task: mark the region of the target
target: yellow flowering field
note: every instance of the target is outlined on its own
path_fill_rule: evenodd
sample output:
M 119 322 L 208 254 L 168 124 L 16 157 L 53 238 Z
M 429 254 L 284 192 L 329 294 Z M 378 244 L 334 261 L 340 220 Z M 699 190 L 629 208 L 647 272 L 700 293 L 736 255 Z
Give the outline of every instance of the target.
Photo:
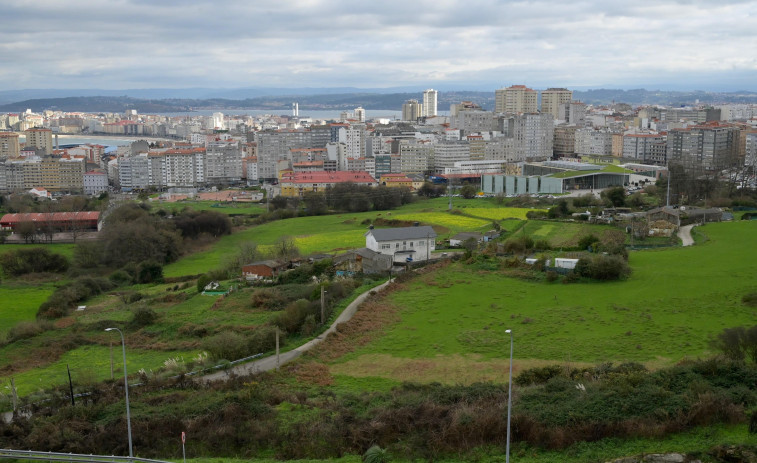
M 469 217 L 462 215 L 452 214 L 444 212 L 419 212 L 417 213 L 401 214 L 393 215 L 392 218 L 401 220 L 422 222 L 428 224 L 444 226 L 454 232 L 474 230 L 487 226 L 491 224 L 490 220 Z
M 526 214 L 533 209 L 501 207 L 503 208 L 475 208 L 467 207 L 461 210 L 466 214 L 477 217 L 479 217 L 491 220 L 499 220 L 513 218 L 522 220 L 526 220 Z

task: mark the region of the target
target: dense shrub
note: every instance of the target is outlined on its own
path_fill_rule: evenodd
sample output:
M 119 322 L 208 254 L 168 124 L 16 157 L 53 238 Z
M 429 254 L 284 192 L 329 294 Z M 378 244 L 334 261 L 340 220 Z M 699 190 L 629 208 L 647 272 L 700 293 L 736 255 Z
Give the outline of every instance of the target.
M 523 371 L 515 378 L 514 383 L 519 386 L 527 386 L 531 385 L 544 384 L 552 378 L 560 375 L 564 373 L 564 368 L 557 365 L 552 365 L 550 366 L 540 367 L 527 369 Z
M 712 341 L 712 345 L 730 359 L 740 361 L 744 360 L 745 357 L 755 363 L 757 363 L 757 325 L 748 328 L 742 327 L 726 328 Z
M 275 349 L 276 345 L 276 327 L 274 326 L 265 325 L 258 327 L 248 336 L 247 341 L 248 351 L 250 355 L 271 351 Z M 284 342 L 284 335 L 280 333 L 279 340 L 280 346 L 283 346 Z
M 585 250 L 591 246 L 593 246 L 600 241 L 599 238 L 592 234 L 588 234 L 581 237 L 578 242 L 578 248 L 584 250 Z
M 87 276 L 77 278 L 67 285 L 57 289 L 38 309 L 37 316 L 50 319 L 62 317 L 76 304 L 88 298 L 112 289 L 116 286 L 108 279 L 100 277 L 91 277 Z
M 173 218 L 173 222 L 184 238 L 196 238 L 202 234 L 207 234 L 214 237 L 218 237 L 230 234 L 232 230 L 232 225 L 231 221 L 227 215 L 212 211 L 203 211 L 199 212 L 191 211 L 187 211 Z
M 312 315 L 320 320 L 320 301 L 309 301 L 305 299 L 300 299 L 287 305 L 283 313 L 279 314 L 273 321 L 273 324 L 287 333 L 295 333 L 299 332 L 307 316 Z
M 214 360 L 234 360 L 248 356 L 248 340 L 242 335 L 232 331 L 227 331 L 207 338 L 203 342 L 203 349 L 207 351 Z
M 137 282 L 141 284 L 163 282 L 163 268 L 161 264 L 154 260 L 148 260 L 139 263 L 137 266 Z
M 540 210 L 531 210 L 526 213 L 526 217 L 531 220 L 542 219 L 547 218 L 548 215 L 546 211 Z
M 129 323 L 129 327 L 133 329 L 138 329 L 153 324 L 157 320 L 158 316 L 156 312 L 148 307 L 143 305 L 141 305 L 132 310 L 132 317 Z
M 630 268 L 626 262 L 621 257 L 612 255 L 599 255 L 580 258 L 573 272 L 580 276 L 598 280 L 613 280 L 624 279 L 630 275 Z
M 30 338 L 49 330 L 53 328 L 52 323 L 44 320 L 38 321 L 22 321 L 12 327 L 9 331 L 7 338 L 8 342 L 13 342 Z
M 63 273 L 68 269 L 69 265 L 68 260 L 62 255 L 50 252 L 47 248 L 36 247 L 34 248 L 14 250 L 0 255 L 0 266 L 6 275 L 15 277 L 30 273 L 40 273 L 44 272 L 57 273 Z
M 124 286 L 131 285 L 134 281 L 133 276 L 126 271 L 121 269 L 114 271 L 108 278 L 115 286 Z
M 510 254 L 522 254 L 529 250 L 534 248 L 534 243 L 533 239 L 528 236 L 520 236 L 518 237 L 512 238 L 506 241 L 504 245 L 504 249 L 505 253 Z

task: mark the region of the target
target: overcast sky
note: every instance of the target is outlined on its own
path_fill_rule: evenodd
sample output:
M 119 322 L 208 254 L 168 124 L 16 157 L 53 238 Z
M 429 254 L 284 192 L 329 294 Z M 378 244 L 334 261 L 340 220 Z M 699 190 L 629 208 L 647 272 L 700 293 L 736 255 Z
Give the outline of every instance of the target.
M 639 0 L 537 1 L 481 0 L 451 1 L 386 0 L 376 1 L 296 0 L 228 0 L 224 1 L 162 0 L 16 0 L 4 3 L 0 20 L 0 90 L 31 88 L 97 88 L 101 89 L 219 87 L 379 87 L 412 86 L 446 89 L 485 89 L 524 83 L 532 87 L 685 89 L 757 91 L 757 1 L 719 0 Z

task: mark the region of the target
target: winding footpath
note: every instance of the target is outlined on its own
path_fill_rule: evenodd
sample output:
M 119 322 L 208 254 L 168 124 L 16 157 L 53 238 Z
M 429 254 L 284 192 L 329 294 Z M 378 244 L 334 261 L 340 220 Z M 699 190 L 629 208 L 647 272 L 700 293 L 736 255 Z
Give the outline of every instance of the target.
M 230 375 L 242 376 L 275 369 L 279 366 L 291 361 L 297 358 L 323 341 L 330 334 L 336 331 L 338 325 L 351 319 L 357 311 L 359 307 L 372 292 L 377 292 L 382 290 L 389 285 L 388 281 L 361 294 L 345 308 L 328 329 L 315 338 L 304 344 L 294 349 L 280 354 L 278 358 L 278 365 L 276 355 L 271 356 L 247 363 L 235 366 L 226 370 L 217 372 L 202 376 L 198 380 L 205 382 L 209 382 L 227 379 Z
M 681 227 L 678 232 L 678 236 L 682 242 L 682 246 L 691 246 L 695 244 L 693 237 L 692 239 L 691 231 L 695 224 L 691 224 Z

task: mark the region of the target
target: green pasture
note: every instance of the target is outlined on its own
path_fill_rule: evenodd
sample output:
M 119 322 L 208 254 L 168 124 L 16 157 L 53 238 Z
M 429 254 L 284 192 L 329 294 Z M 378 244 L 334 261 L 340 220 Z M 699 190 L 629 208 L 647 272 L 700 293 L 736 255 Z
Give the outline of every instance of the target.
M 63 255 L 68 258 L 71 259 L 73 255 L 75 244 L 69 243 L 56 243 L 42 244 L 38 243 L 32 244 L 26 244 L 6 243 L 4 244 L 0 244 L 0 254 L 20 249 L 28 249 L 36 247 L 43 247 L 51 252 Z
M 580 238 L 591 233 L 600 238 L 605 230 L 617 229 L 609 225 L 599 225 L 577 222 L 527 221 L 522 232 L 531 237 L 534 241 L 541 240 L 547 240 L 553 248 L 568 247 L 572 247 L 576 246 Z
M 23 397 L 54 386 L 68 383 L 67 365 L 70 369 L 73 383 L 76 387 L 101 381 L 110 378 L 111 347 L 98 345 L 88 345 L 66 352 L 60 359 L 45 367 L 28 370 L 13 375 L 16 388 L 19 396 Z M 163 367 L 167 359 L 177 359 L 181 362 L 189 361 L 201 351 L 165 351 L 134 349 L 129 348 L 127 339 L 127 367 L 130 377 L 135 377 L 141 369 L 148 373 Z M 123 377 L 123 367 L 120 337 L 116 332 L 113 336 L 113 350 L 114 372 L 116 377 Z M 0 385 L 3 389 L 10 383 L 5 377 Z
M 628 281 L 564 284 L 508 278 L 497 272 L 456 264 L 408 283 L 407 289 L 388 296 L 388 301 L 401 308 L 401 321 L 388 329 L 385 335 L 339 360 L 348 364 L 339 371 L 360 370 L 362 356 L 383 356 L 388 359 L 430 359 L 460 355 L 475 360 L 497 361 L 507 357 L 510 342 L 504 330 L 513 329 L 516 359 L 571 362 L 637 361 L 653 366 L 669 365 L 687 357 L 695 358 L 713 353 L 709 343 L 724 328 L 757 324 L 757 311 L 741 304 L 741 296 L 757 289 L 757 248 L 755 242 L 757 223 L 711 223 L 699 230 L 709 236 L 708 242 L 693 247 L 634 252 L 629 259 L 634 272 Z
M 198 211 L 212 211 L 230 215 L 258 215 L 266 211 L 266 206 L 258 203 L 242 202 L 195 201 L 193 200 L 183 200 L 176 202 L 172 202 L 154 201 L 150 202 L 151 209 L 156 210 L 162 209 L 168 211 L 172 214 L 176 214 L 188 208 Z
M 23 321 L 32 321 L 36 319 L 36 314 L 39 307 L 49 296 L 56 289 L 52 283 L 3 282 L 0 286 L 0 334 L 4 334 L 17 323 Z
M 300 251 L 304 255 L 315 253 L 335 253 L 354 248 L 365 246 L 364 234 L 367 230 L 368 225 L 361 222 L 368 220 L 373 221 L 379 218 L 418 222 L 442 227 L 449 232 L 440 234 L 439 239 L 447 238 L 461 231 L 486 231 L 490 229 L 492 221 L 512 217 L 524 217 L 528 209 L 523 209 L 500 207 L 487 199 L 456 200 L 457 204 L 476 207 L 461 209 L 462 214 L 446 212 L 447 203 L 438 198 L 431 200 L 419 201 L 394 211 L 369 212 L 320 216 L 301 217 L 271 222 L 249 228 L 224 237 L 211 246 L 209 250 L 190 255 L 164 267 L 164 274 L 169 277 L 199 274 L 221 266 L 226 260 L 237 254 L 241 246 L 246 242 L 256 243 L 261 251 L 266 251 L 283 236 L 293 237 Z

